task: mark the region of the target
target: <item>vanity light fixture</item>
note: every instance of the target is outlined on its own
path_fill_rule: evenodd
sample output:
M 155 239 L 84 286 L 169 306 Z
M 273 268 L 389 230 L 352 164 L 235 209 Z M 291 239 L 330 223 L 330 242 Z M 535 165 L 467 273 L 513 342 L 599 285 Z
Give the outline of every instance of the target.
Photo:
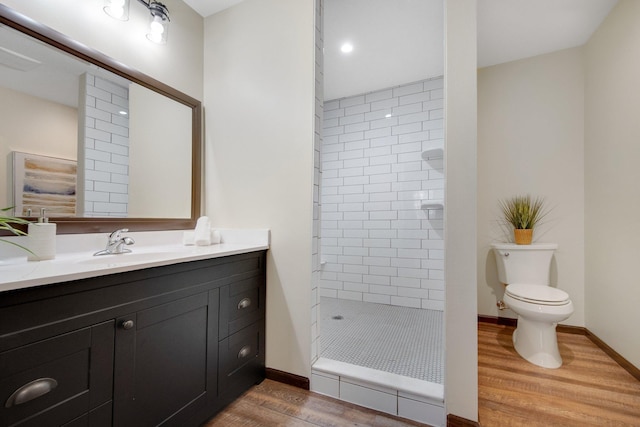
M 151 16 L 149 27 L 149 31 L 147 34 L 147 38 L 152 41 L 159 44 L 166 44 L 168 36 L 169 23 L 170 21 L 169 16 L 169 12 L 165 5 L 156 1 L 151 0 L 148 5 Z
M 159 44 L 166 44 L 168 37 L 168 29 L 170 20 L 168 8 L 163 4 L 155 0 L 137 0 L 141 3 L 149 10 L 150 14 L 149 28 L 147 34 L 149 40 Z M 104 5 L 103 9 L 105 13 L 115 19 L 126 21 L 129 19 L 129 8 L 130 0 L 104 0 Z

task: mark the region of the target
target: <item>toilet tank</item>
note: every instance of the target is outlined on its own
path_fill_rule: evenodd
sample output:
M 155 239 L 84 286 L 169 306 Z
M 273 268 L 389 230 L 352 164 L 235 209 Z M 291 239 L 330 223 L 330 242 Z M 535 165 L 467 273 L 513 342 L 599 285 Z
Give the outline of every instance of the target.
M 505 284 L 536 284 L 549 286 L 550 267 L 553 254 L 557 248 L 557 244 L 544 244 L 521 245 L 513 244 L 492 244 L 496 260 L 499 280 Z

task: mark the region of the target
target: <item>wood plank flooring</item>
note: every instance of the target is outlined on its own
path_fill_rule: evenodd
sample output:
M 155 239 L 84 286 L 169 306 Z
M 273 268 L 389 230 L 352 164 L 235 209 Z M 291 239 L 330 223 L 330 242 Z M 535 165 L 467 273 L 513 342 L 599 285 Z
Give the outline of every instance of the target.
M 269 427 L 354 426 L 393 427 L 408 427 L 424 425 L 365 408 L 271 380 L 265 380 L 259 385 L 255 386 L 226 408 L 202 427 L 234 427 L 238 426 Z
M 558 333 L 558 339 L 563 365 L 560 369 L 545 369 L 526 362 L 513 350 L 512 337 L 513 327 L 489 324 L 480 322 L 478 328 L 479 360 L 479 419 L 482 427 L 501 427 L 522 426 L 531 427 L 640 426 L 640 383 L 594 344 L 585 335 Z
M 623 369 L 585 336 L 576 334 L 558 333 L 559 345 L 564 364 L 557 370 L 540 368 L 523 360 L 514 350 L 511 339 L 513 327 L 489 324 L 480 322 L 478 328 L 479 360 L 479 418 L 481 427 L 578 427 L 597 426 L 640 427 L 640 382 Z M 270 380 L 266 380 L 261 384 L 254 387 L 202 427 L 228 427 L 245 426 L 250 427 L 349 426 L 396 427 L 423 426 L 422 424 L 398 418 Z

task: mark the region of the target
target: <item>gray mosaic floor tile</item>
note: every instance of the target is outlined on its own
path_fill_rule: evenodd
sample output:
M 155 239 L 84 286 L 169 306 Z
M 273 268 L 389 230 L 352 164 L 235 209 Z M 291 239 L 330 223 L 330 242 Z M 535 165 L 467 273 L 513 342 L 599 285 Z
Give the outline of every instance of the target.
M 411 308 L 323 297 L 320 302 L 320 342 L 321 356 L 330 359 L 436 383 L 443 384 L 443 315 L 441 311 Z

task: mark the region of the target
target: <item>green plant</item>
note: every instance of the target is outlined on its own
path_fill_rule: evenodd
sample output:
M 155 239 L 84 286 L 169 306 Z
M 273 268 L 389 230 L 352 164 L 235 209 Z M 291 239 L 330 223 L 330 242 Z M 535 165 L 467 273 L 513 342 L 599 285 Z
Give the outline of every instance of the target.
M 544 217 L 548 212 L 544 207 L 544 199 L 540 198 L 533 199 L 529 194 L 525 196 L 517 196 L 504 200 L 500 201 L 500 206 L 502 210 L 505 221 L 513 225 L 515 229 L 533 229 Z
M 0 209 L 0 230 L 4 230 L 9 232 L 15 235 L 22 236 L 28 234 L 21 230 L 14 227 L 14 225 L 25 225 L 29 224 L 29 221 L 17 217 L 5 216 L 4 213 L 14 208 L 12 207 L 8 207 L 6 208 Z M 15 242 L 4 239 L 0 239 L 0 241 L 6 243 L 11 244 L 29 252 L 32 253 L 29 249 Z

